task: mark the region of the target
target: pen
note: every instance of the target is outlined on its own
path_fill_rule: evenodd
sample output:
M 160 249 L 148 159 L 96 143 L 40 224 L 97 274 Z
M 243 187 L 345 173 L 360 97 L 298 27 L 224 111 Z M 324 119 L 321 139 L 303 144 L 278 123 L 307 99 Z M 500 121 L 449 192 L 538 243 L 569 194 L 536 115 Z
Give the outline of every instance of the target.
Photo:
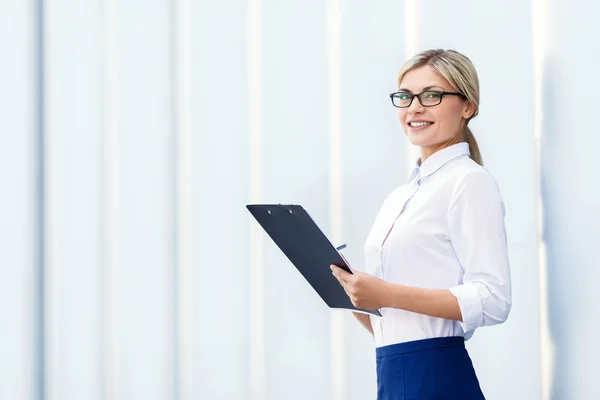
M 338 247 L 336 247 L 336 250 L 339 251 L 347 247 L 347 246 L 348 245 L 344 244 Z

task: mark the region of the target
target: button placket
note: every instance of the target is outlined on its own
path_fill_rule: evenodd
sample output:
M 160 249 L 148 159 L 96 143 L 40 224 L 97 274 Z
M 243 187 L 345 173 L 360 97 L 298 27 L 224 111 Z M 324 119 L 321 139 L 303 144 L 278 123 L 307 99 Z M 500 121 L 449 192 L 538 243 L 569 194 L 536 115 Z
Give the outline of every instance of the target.
M 385 280 L 385 270 L 383 266 L 383 247 L 386 243 L 390 236 L 399 217 L 401 216 L 405 209 L 407 204 L 414 196 L 417 193 L 420 186 L 420 170 L 418 170 L 415 178 L 411 183 L 411 190 L 410 194 L 403 203 L 400 209 L 390 227 L 383 241 L 379 247 L 379 265 L 381 273 L 381 278 Z
M 392 231 L 397 220 L 404 211 L 406 205 L 414 196 L 418 191 L 420 187 L 420 169 L 418 169 L 414 178 L 411 184 L 413 186 L 410 194 L 404 202 L 400 210 L 391 226 L 389 231 L 384 240 L 379 248 L 379 266 L 381 279 L 386 280 L 385 271 L 383 265 L 383 247 Z M 379 333 L 381 346 L 385 346 L 386 344 L 384 340 L 384 323 L 383 311 L 382 313 L 382 317 L 378 318 Z

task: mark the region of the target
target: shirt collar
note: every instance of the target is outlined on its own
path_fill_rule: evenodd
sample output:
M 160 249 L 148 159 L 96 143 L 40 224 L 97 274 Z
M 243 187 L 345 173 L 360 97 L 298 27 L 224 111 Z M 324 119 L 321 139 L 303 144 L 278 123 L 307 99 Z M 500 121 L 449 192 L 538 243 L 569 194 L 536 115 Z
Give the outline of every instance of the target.
M 447 147 L 436 152 L 429 157 L 421 164 L 421 158 L 418 159 L 414 169 L 409 179 L 411 182 L 418 174 L 420 180 L 432 174 L 449 162 L 464 155 L 470 156 L 469 144 L 465 142 L 461 142 L 448 147 Z

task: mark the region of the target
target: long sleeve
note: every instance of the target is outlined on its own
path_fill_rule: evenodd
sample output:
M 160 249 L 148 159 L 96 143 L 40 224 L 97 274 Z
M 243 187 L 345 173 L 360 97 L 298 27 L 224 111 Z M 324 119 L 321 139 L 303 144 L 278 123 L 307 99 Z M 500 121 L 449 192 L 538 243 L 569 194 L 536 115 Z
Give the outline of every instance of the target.
M 464 271 L 464 277 L 460 284 L 450 289 L 451 293 L 457 298 L 463 319 L 461 325 L 465 333 L 472 331 L 478 327 L 502 323 L 506 320 L 511 308 L 511 281 L 504 216 L 505 211 L 502 199 L 495 181 L 485 170 L 481 169 L 470 172 L 460 179 L 453 191 L 448 211 L 448 222 L 450 238 L 457 257 Z

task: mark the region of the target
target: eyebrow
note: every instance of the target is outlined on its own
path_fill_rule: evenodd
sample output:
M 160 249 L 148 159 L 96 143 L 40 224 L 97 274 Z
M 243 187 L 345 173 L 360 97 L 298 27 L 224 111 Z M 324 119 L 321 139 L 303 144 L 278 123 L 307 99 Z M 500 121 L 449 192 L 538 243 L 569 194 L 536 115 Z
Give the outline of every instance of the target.
M 435 88 L 441 89 L 442 91 L 446 90 L 440 86 L 434 85 L 431 86 L 423 87 L 422 92 Z M 412 93 L 409 89 L 403 88 L 398 89 L 399 92 L 405 92 Z

